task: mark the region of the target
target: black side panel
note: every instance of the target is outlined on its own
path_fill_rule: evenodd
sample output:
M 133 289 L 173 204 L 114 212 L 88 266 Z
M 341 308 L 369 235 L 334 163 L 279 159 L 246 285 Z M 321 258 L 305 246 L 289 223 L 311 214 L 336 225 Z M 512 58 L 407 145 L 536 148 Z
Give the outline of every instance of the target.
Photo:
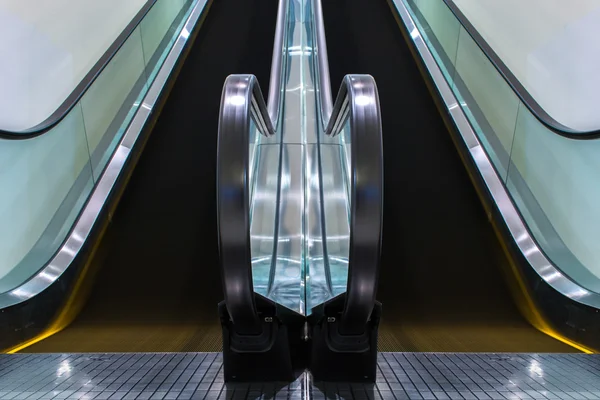
M 218 263 L 215 191 L 217 127 L 222 86 L 228 74 L 251 72 L 257 76 L 267 94 L 278 0 L 215 0 L 158 120 L 114 217 L 103 245 L 106 256 L 87 306 L 75 322 L 62 332 L 26 349 L 30 352 L 196 351 L 218 351 L 221 344 L 221 333 L 216 305 L 222 298 Z
M 328 0 L 323 3 L 333 90 L 346 73 L 365 73 L 373 75 L 378 84 L 383 121 L 385 181 L 382 268 L 378 298 L 382 301 L 384 310 L 380 332 L 379 349 L 387 351 L 556 351 L 567 352 L 573 349 L 533 329 L 519 313 L 510 296 L 502 272 L 508 264 L 464 166 L 390 9 L 385 0 Z
M 308 319 L 311 330 L 311 350 L 310 371 L 316 381 L 324 381 L 375 382 L 377 367 L 377 353 L 378 331 L 382 311 L 380 303 L 376 301 L 368 320 L 364 325 L 364 331 L 360 334 L 347 335 L 341 332 L 340 325 L 343 307 L 346 302 L 347 292 L 313 309 L 313 313 Z

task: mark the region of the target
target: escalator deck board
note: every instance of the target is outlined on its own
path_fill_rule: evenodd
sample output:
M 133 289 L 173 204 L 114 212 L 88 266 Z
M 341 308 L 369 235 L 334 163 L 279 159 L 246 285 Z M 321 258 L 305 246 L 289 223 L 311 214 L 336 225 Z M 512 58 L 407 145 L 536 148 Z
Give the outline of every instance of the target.
M 108 353 L 131 352 L 145 353 L 152 352 L 219 352 L 222 348 L 221 327 L 217 318 L 203 314 L 195 320 L 188 315 L 194 315 L 190 312 L 187 316 L 176 315 L 172 318 L 149 322 L 142 319 L 126 321 L 122 319 L 112 320 L 105 316 L 101 318 L 91 313 L 79 319 L 62 331 L 19 351 L 23 353 L 95 353 L 99 352 Z
M 531 399 L 600 399 L 600 356 L 579 354 L 489 353 L 383 353 L 379 355 L 377 381 L 375 385 L 348 383 L 315 383 L 309 373 L 303 373 L 293 383 L 279 383 L 225 384 L 223 380 L 221 353 L 73 353 L 68 354 L 28 354 L 0 355 L 0 399 L 254 399 L 259 398 L 312 399 L 338 398 L 347 399 Z

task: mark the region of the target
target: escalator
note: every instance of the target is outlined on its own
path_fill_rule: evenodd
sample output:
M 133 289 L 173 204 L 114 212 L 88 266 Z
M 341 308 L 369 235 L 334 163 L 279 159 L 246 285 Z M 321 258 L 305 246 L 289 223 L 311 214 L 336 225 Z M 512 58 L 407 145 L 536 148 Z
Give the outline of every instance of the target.
M 378 296 L 385 308 L 379 332 L 379 349 L 383 351 L 453 351 L 568 352 L 574 349 L 534 329 L 520 314 L 511 297 L 502 273 L 508 263 L 446 128 L 388 5 L 383 1 L 367 5 L 358 1 L 323 1 L 333 94 L 348 72 L 371 73 L 379 83 L 383 122 L 386 175 L 382 267 Z M 266 97 L 277 8 L 277 1 L 237 4 L 221 0 L 213 4 L 150 137 L 99 251 L 102 266 L 85 309 L 68 328 L 27 348 L 26 352 L 183 351 L 219 351 L 221 344 L 221 330 L 214 306 L 222 299 L 218 262 L 214 192 L 216 133 L 222 84 L 229 73 L 250 72 L 256 74 Z
M 533 328 L 520 313 L 511 296 L 504 273 L 510 266 L 445 124 L 415 60 L 386 1 L 331 0 L 323 2 L 325 26 L 327 37 L 332 81 L 334 85 L 347 73 L 369 73 L 378 81 L 382 108 L 385 174 L 384 217 L 381 276 L 378 297 L 384 305 L 379 344 L 380 351 L 509 352 L 571 352 L 575 349 Z
M 217 126 L 222 85 L 228 74 L 251 71 L 259 77 L 267 94 L 278 1 L 251 1 L 219 0 L 212 4 L 160 114 L 97 253 L 96 260 L 101 266 L 85 307 L 74 322 L 63 330 L 22 350 L 23 352 L 118 352 L 209 351 L 219 351 L 221 347 L 221 332 L 215 305 L 222 299 L 218 261 L 215 192 Z
M 510 266 L 451 137 L 390 8 L 384 1 L 330 0 L 323 2 L 327 47 L 322 33 L 319 1 L 278 2 L 224 0 L 213 3 L 158 118 L 107 231 L 96 252 L 95 262 L 101 266 L 84 309 L 69 326 L 21 350 L 25 352 L 113 352 L 220 351 L 222 337 L 225 380 L 264 380 L 264 371 L 280 380 L 293 379 L 293 367 L 309 368 L 316 378 L 375 380 L 377 340 L 381 351 L 518 352 L 571 352 L 576 349 L 533 328 L 519 312 L 506 283 Z M 386 178 L 381 280 L 379 276 L 382 203 L 381 126 L 383 122 Z M 281 91 L 267 87 L 273 52 L 273 69 L 280 72 Z M 282 10 L 288 7 L 285 39 L 279 37 Z M 334 106 L 329 91 L 330 81 L 338 98 Z M 385 306 L 380 326 L 381 303 Z M 345 75 L 357 72 L 373 75 Z

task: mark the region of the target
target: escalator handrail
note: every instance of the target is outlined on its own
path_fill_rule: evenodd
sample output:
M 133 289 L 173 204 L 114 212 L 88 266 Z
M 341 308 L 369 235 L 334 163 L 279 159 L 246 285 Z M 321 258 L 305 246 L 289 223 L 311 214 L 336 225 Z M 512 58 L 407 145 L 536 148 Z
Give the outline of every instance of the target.
M 179 34 L 143 99 L 143 107 L 138 107 L 130 123 L 91 193 L 85 206 L 79 215 L 71 231 L 53 257 L 34 275 L 27 281 L 15 288 L 5 293 L 0 293 L 0 310 L 28 302 L 45 292 L 49 292 L 52 287 L 59 283 L 68 287 L 64 280 L 60 283 L 64 273 L 75 264 L 79 256 L 85 254 L 86 246 L 94 228 L 98 226 L 110 203 L 110 199 L 119 184 L 119 180 L 129 161 L 131 153 L 153 114 L 163 92 L 182 54 L 191 42 L 192 34 L 183 35 Z M 197 2 L 194 6 L 181 31 L 190 33 L 195 31 L 203 14 L 207 10 L 206 3 Z M 28 313 L 27 318 L 33 318 Z
M 489 61 L 536 119 L 549 130 L 561 136 L 573 139 L 596 139 L 600 137 L 600 129 L 592 129 L 584 130 L 574 129 L 559 122 L 550 115 L 526 88 L 492 47 L 488 42 L 478 31 L 453 0 L 442 0 L 465 30 Z
M 283 0 L 279 0 L 278 9 L 273 49 L 273 53 L 270 76 L 268 99 L 267 107 L 268 113 L 275 128 L 277 128 L 279 119 L 279 115 L 283 85 L 282 77 L 284 69 L 283 64 L 287 30 L 285 26 L 289 1 Z
M 77 105 L 84 95 L 115 57 L 128 39 L 139 26 L 158 0 L 147 0 L 137 13 L 107 49 L 70 93 L 54 111 L 45 119 L 32 127 L 19 131 L 7 129 L 0 129 L 0 138 L 17 140 L 28 139 L 41 135 L 52 129 L 65 119 L 72 109 Z
M 321 118 L 324 127 L 326 127 L 331 117 L 333 106 L 327 49 L 324 26 L 321 0 L 315 0 L 314 15 L 314 19 L 317 66 L 319 84 L 318 88 Z
M 373 77 L 369 75 L 347 75 L 343 80 L 334 105 L 325 133 L 330 136 L 335 136 L 344 129 L 346 121 L 350 121 L 351 164 L 349 173 L 351 174 L 350 201 L 351 206 L 350 219 L 350 238 L 348 270 L 348 279 L 345 304 L 339 324 L 340 333 L 350 335 L 363 333 L 375 305 L 380 265 L 380 257 L 383 216 L 383 160 L 382 127 L 378 91 Z
M 383 215 L 383 159 L 381 118 L 377 88 L 373 77 L 366 75 L 347 75 L 343 81 L 334 105 L 332 100 L 330 76 L 321 0 L 315 0 L 314 19 L 320 111 L 326 135 L 336 136 L 343 129 L 345 120 L 350 117 L 351 143 L 351 178 L 350 199 L 351 203 L 348 277 L 346 300 L 339 327 L 340 333 L 351 334 L 358 334 L 362 333 L 374 307 L 378 283 Z
M 562 271 L 545 253 L 533 236 L 492 162 L 478 136 L 450 86 L 446 80 L 435 58 L 422 35 L 409 36 L 416 51 L 420 56 L 428 73 L 436 87 L 437 92 L 475 164 L 491 198 L 519 251 L 543 281 L 560 294 L 576 302 L 600 310 L 600 294 L 591 291 L 581 286 Z M 402 1 L 398 9 L 398 15 L 407 32 L 418 32 L 417 26 L 406 5 Z
M 225 82 L 222 94 L 218 133 L 217 168 L 217 209 L 220 264 L 225 302 L 228 313 L 238 334 L 248 335 L 261 334 L 262 328 L 255 302 L 252 274 L 250 234 L 249 171 L 249 155 L 251 120 L 254 120 L 257 127 L 266 138 L 276 134 L 256 77 L 252 75 L 230 75 Z

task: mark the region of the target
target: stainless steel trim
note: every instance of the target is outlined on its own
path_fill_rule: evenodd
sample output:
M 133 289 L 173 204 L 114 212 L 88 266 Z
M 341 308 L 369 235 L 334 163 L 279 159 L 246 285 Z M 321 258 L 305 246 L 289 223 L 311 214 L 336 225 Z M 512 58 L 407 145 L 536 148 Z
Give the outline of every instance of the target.
M 305 281 L 309 283 L 306 287 L 306 314 L 310 314 L 313 308 L 335 296 L 332 290 L 331 275 L 326 250 L 326 238 L 324 218 L 324 205 L 322 201 L 322 194 L 328 193 L 324 188 L 325 181 L 334 188 L 334 194 L 336 188 L 332 181 L 337 177 L 335 167 L 338 166 L 334 157 L 339 154 L 338 145 L 327 145 L 328 155 L 332 155 L 332 173 L 327 177 L 322 177 L 319 154 L 320 144 L 307 144 L 305 169 L 305 219 L 304 223 L 305 245 L 305 272 L 306 276 Z M 342 292 L 346 289 L 345 281 Z M 347 261 L 347 251 L 344 255 Z M 334 205 L 337 199 L 333 198 Z M 346 240 L 350 239 L 348 233 Z M 329 177 L 333 178 L 328 182 Z
M 251 184 L 249 197 L 250 201 L 250 232 L 253 282 L 254 291 L 265 297 L 270 290 L 269 286 L 272 267 L 276 255 L 277 237 L 277 214 L 279 210 L 279 191 L 281 156 L 281 143 L 259 144 L 254 152 L 255 163 L 250 162 L 249 178 Z
M 328 58 L 327 54 L 326 37 L 324 26 L 321 0 L 314 0 L 314 23 L 317 61 L 319 85 L 318 89 L 319 93 L 321 118 L 325 126 L 327 125 L 332 113 L 333 105 Z
M 305 315 L 305 292 L 303 283 L 305 238 L 304 231 L 305 203 L 305 175 L 304 166 L 305 160 L 304 145 L 283 143 L 281 147 L 280 179 L 278 208 L 275 259 L 271 268 L 271 278 L 267 297 L 302 315 Z
M 52 285 L 69 267 L 82 248 L 107 200 L 128 158 L 133 145 L 139 136 L 155 105 L 159 94 L 166 83 L 190 35 L 201 15 L 208 0 L 199 0 L 192 11 L 145 97 L 141 105 L 137 107 L 136 113 L 94 189 L 87 203 L 68 238 L 50 262 L 28 281 L 22 285 L 8 292 L 0 294 L 0 309 L 15 305 L 30 299 Z
M 270 77 L 267 110 L 273 124 L 277 129 L 278 124 L 281 99 L 281 95 L 283 88 L 283 73 L 284 69 L 283 64 L 285 49 L 287 27 L 286 22 L 288 6 L 288 0 L 279 0 L 274 42 L 273 49 L 273 53 Z
M 600 308 L 600 295 L 583 288 L 571 280 L 565 275 L 548 259 L 532 237 L 509 195 L 502 181 L 498 175 L 459 103 L 447 82 L 421 34 L 413 20 L 403 0 L 394 0 L 399 14 L 434 83 L 437 88 L 444 103 L 472 157 L 503 219 L 518 247 L 531 266 L 546 283 L 563 295 L 579 303 L 596 308 Z
M 348 177 L 346 171 L 344 145 L 340 144 L 321 143 L 317 145 L 309 145 L 307 149 L 307 194 L 306 201 L 307 213 L 306 220 L 307 260 L 308 278 L 310 282 L 310 295 L 306 301 L 309 310 L 346 291 L 348 274 L 348 262 L 350 251 L 350 196 L 347 187 Z

